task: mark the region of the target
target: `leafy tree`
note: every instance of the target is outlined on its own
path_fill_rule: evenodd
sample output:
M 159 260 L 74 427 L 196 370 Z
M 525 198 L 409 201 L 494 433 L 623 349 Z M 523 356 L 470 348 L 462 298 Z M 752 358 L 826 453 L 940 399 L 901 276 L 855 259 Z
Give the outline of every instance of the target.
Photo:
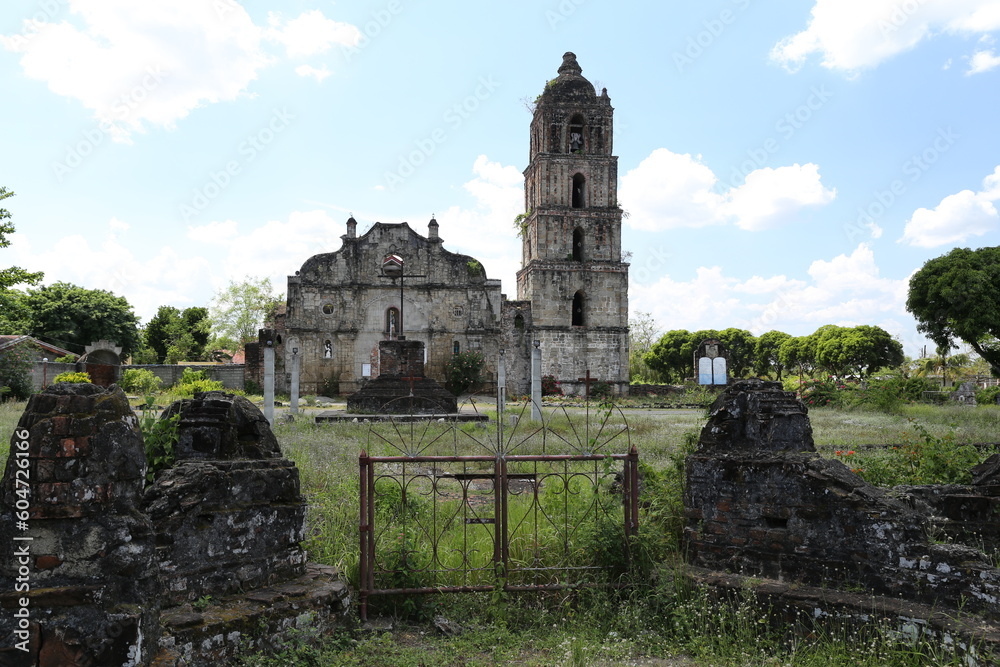
M 86 345 L 101 339 L 107 339 L 122 347 L 124 357 L 139 348 L 137 318 L 127 300 L 104 290 L 90 290 L 66 282 L 58 282 L 51 285 L 29 290 L 23 299 L 30 313 L 30 334 L 82 353 Z
M 791 338 L 789 334 L 775 330 L 771 330 L 758 337 L 754 352 L 754 366 L 756 374 L 767 377 L 773 370 L 779 382 L 782 378 L 782 374 L 786 367 L 780 360 L 780 349 L 782 344 Z
M 269 278 L 255 278 L 247 276 L 242 282 L 231 281 L 227 287 L 216 293 L 210 308 L 210 318 L 212 331 L 216 336 L 236 339 L 242 344 L 256 340 L 259 331 L 267 318 L 271 317 L 283 299 L 283 295 L 275 295 Z
M 209 336 L 208 309 L 201 307 L 190 307 L 183 311 L 171 306 L 160 306 L 156 314 L 147 324 L 144 331 L 145 345 L 155 353 L 155 359 L 152 363 L 162 363 L 174 364 L 187 359 L 201 359 Z
M 815 364 L 815 356 L 812 336 L 802 336 L 800 337 L 791 337 L 784 341 L 779 348 L 779 361 L 786 368 L 797 368 L 801 382 L 804 372 L 810 372 Z
M 145 326 L 144 335 L 146 345 L 154 351 L 156 359 L 153 363 L 164 364 L 168 348 L 170 344 L 173 332 L 180 319 L 180 312 L 177 308 L 170 306 L 160 306 L 155 314 Z
M 0 396 L 4 400 L 11 398 L 19 400 L 24 400 L 28 398 L 33 390 L 30 373 L 33 362 L 31 353 L 28 345 L 22 344 L 9 347 L 0 352 Z
M 744 378 L 750 373 L 754 365 L 757 338 L 750 331 L 734 328 L 728 328 L 718 332 L 717 338 L 728 351 L 728 368 L 730 376 L 737 378 Z
M 651 369 L 662 374 L 667 381 L 678 382 L 689 376 L 692 371 L 692 357 L 694 349 L 691 332 L 684 330 L 671 330 L 662 335 L 643 356 L 644 363 Z
M 629 355 L 630 377 L 633 382 L 648 380 L 658 381 L 660 377 L 650 377 L 659 374 L 651 369 L 644 361 L 644 356 L 652 347 L 660 336 L 659 328 L 650 313 L 638 312 L 629 323 Z
M 6 290 L 15 285 L 23 283 L 35 286 L 43 277 L 43 272 L 30 272 L 18 267 L 10 267 L 5 269 L 0 269 L 0 290 Z M 15 226 L 9 221 L 12 217 L 9 211 L 4 208 L 0 207 L 0 248 L 9 247 L 10 241 L 6 236 L 15 232 Z M 15 194 L 4 187 L 0 187 L 0 202 Z
M 959 247 L 945 255 L 929 260 L 911 277 L 906 308 L 916 317 L 918 330 L 926 334 L 940 348 L 950 348 L 956 339 L 964 341 L 989 364 L 994 375 L 1000 376 L 1000 292 L 1000 247 L 987 247 L 974 250 Z
M 816 347 L 816 360 L 819 365 L 838 377 L 853 373 L 864 379 L 880 368 L 893 367 L 903 364 L 904 358 L 902 344 L 897 341 L 887 332 L 878 326 L 862 325 L 851 328 L 828 326 L 817 332 Z

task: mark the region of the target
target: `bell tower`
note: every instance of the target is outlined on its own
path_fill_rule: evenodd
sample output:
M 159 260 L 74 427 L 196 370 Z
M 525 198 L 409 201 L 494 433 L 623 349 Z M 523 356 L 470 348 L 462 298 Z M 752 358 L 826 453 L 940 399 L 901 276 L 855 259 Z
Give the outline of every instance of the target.
M 543 375 L 553 375 L 566 389 L 576 387 L 583 394 L 583 383 L 578 381 L 589 370 L 592 377 L 611 383 L 616 393 L 628 393 L 628 264 L 621 261 L 621 211 L 617 199 L 617 157 L 613 155 L 613 110 L 605 88 L 600 95 L 584 76 L 573 52 L 565 53 L 556 78 L 548 82 L 537 100 L 530 128 L 529 164 L 525 171 L 525 215 L 520 224 L 522 243 L 522 265 L 517 275 L 518 299 L 531 302 L 533 337 L 542 342 Z

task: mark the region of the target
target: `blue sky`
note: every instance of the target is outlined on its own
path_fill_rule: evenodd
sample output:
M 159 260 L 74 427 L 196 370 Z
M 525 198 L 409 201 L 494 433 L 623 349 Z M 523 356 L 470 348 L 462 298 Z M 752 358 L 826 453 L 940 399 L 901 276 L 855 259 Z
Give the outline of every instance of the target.
M 18 194 L 5 202 L 18 227 L 2 263 L 46 272 L 46 282 L 61 280 L 126 296 L 145 321 L 162 305 L 204 305 L 232 278 L 269 275 L 279 289 L 311 254 L 337 250 L 350 212 L 363 231 L 374 222 L 408 222 L 422 234 L 434 214 L 447 248 L 477 256 L 513 299 L 520 249 L 512 219 L 524 209 L 521 172 L 528 164 L 529 105 L 571 50 L 597 88 L 606 86 L 614 107 L 621 203 L 628 212 L 622 246 L 631 253 L 630 310 L 652 313 L 661 329 L 740 328 L 805 335 L 824 324 L 879 324 L 897 336 L 912 355 L 924 344 L 904 306 L 908 277 L 926 261 L 954 248 L 1000 245 L 1000 46 L 1000 0 L 871 0 L 648 2 L 573 0 L 491 3 L 408 1 L 345 2 L 62 0 L 8 0 L 0 17 L 0 125 L 0 183 Z

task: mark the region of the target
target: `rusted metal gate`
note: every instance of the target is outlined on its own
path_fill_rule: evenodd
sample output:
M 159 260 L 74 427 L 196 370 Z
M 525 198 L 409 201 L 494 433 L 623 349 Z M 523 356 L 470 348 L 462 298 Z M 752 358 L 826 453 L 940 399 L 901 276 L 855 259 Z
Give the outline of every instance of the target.
M 638 530 L 638 453 L 630 442 L 628 425 L 619 409 L 606 407 L 592 413 L 589 408 L 574 416 L 564 409 L 550 412 L 539 425 L 518 417 L 509 428 L 502 412 L 489 429 L 478 425 L 432 422 L 389 422 L 370 427 L 368 446 L 360 455 L 360 612 L 365 619 L 370 596 L 454 592 L 550 590 L 590 585 L 617 585 L 610 574 L 628 570 L 630 539 Z

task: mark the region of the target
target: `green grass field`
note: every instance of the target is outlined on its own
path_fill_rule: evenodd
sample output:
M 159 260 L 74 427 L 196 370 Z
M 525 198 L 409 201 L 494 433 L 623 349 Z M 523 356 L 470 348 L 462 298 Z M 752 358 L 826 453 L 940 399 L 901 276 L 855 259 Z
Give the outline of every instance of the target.
M 284 665 L 591 665 L 610 664 L 677 665 L 912 665 L 951 664 L 951 658 L 933 647 L 900 645 L 888 633 L 865 636 L 816 636 L 793 640 L 766 622 L 766 612 L 749 599 L 734 608 L 720 608 L 704 593 L 677 584 L 671 571 L 680 556 L 676 534 L 680 526 L 681 461 L 685 443 L 697 435 L 706 420 L 704 410 L 627 409 L 604 420 L 596 409 L 588 426 L 580 410 L 570 409 L 568 419 L 557 410 L 546 447 L 597 448 L 621 454 L 634 444 L 646 469 L 652 501 L 643 511 L 639 547 L 655 561 L 628 592 L 598 591 L 556 592 L 528 595 L 439 595 L 396 610 L 407 617 L 393 633 L 341 633 L 316 645 L 292 642 L 281 657 L 247 656 L 243 664 L 258 667 Z M 486 454 L 497 438 L 492 426 L 427 427 L 412 434 L 384 431 L 380 437 L 366 424 L 314 425 L 307 415 L 293 423 L 280 422 L 274 429 L 284 452 L 300 469 L 302 488 L 309 501 L 307 549 L 312 560 L 337 566 L 356 582 L 358 561 L 358 454 L 363 448 L 378 454 L 396 453 L 396 447 L 429 446 L 461 454 Z M 859 450 L 847 464 L 861 468 L 893 467 L 894 450 L 876 451 L 860 464 L 862 445 L 910 445 L 927 458 L 955 450 L 963 444 L 1000 441 L 1000 408 L 918 405 L 904 405 L 900 415 L 819 407 L 810 411 L 815 441 L 822 455 L 844 459 L 844 451 Z M 6 460 L 9 440 L 25 403 L 0 403 L 0 452 Z M 461 622 L 467 631 L 457 638 L 441 638 L 427 621 L 436 613 Z M 537 451 L 541 445 L 507 429 L 508 445 L 523 451 Z M 521 421 L 520 434 L 530 433 L 531 424 Z M 447 439 L 434 435 L 434 428 L 448 434 Z M 983 458 L 991 451 L 976 451 Z

